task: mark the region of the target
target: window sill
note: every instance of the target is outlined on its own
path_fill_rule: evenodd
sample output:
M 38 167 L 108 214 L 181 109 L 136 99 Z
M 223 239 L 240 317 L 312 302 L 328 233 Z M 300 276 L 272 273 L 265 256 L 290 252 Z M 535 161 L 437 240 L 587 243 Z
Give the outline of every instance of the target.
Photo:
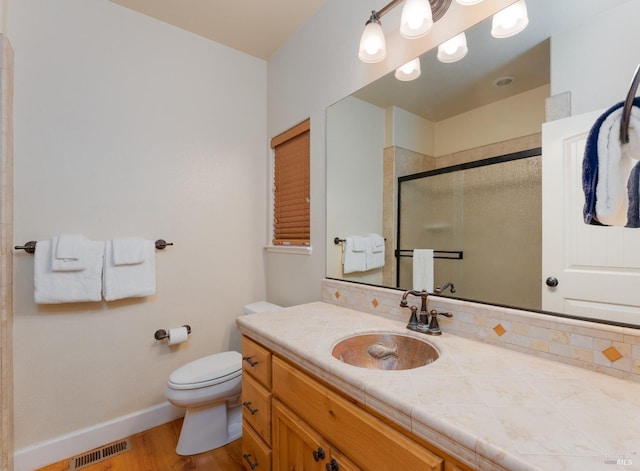
M 282 253 L 302 255 L 311 255 L 312 251 L 312 246 L 297 246 L 275 245 L 270 245 L 265 247 L 265 251 L 272 253 Z

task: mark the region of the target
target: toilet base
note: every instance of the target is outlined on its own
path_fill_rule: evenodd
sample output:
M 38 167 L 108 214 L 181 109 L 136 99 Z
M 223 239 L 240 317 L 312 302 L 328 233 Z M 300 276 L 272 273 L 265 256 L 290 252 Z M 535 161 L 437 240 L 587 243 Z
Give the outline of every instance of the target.
M 242 436 L 241 409 L 238 404 L 228 408 L 226 400 L 212 406 L 211 404 L 204 406 L 187 408 L 176 450 L 177 455 L 187 456 L 205 452 L 225 445 Z

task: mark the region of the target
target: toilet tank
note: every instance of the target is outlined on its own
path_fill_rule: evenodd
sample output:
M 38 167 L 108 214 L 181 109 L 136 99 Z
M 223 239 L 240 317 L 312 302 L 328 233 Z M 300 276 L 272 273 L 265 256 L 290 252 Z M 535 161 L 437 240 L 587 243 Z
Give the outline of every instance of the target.
M 268 311 L 280 310 L 283 309 L 282 306 L 277 305 L 264 301 L 257 302 L 245 305 L 243 309 L 245 314 L 250 314 Z

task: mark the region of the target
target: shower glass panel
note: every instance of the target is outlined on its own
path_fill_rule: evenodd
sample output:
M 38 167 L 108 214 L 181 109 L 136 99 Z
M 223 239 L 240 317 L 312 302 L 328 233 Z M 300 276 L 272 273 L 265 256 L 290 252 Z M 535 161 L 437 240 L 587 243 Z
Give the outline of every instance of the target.
M 485 302 L 502 305 L 515 305 L 532 309 L 541 309 L 541 155 L 523 158 L 521 153 L 399 178 L 398 245 L 404 255 L 398 258 L 398 287 L 412 288 L 412 264 L 411 249 L 428 248 L 440 251 L 463 251 L 463 259 L 434 258 L 434 286 L 440 286 L 449 281 L 454 283 L 457 297 L 465 299 L 481 299 Z

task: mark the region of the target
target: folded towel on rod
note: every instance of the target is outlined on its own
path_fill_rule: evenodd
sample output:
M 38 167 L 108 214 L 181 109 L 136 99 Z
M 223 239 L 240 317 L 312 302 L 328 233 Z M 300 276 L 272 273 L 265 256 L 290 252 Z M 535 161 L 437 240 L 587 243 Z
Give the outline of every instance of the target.
M 90 241 L 84 235 L 78 234 L 62 234 L 53 237 L 51 240 L 51 269 L 54 271 L 70 271 L 85 270 L 87 267 L 87 252 Z
M 385 263 L 385 240 L 381 235 L 373 233 L 369 233 L 366 238 L 365 261 L 367 270 L 383 267 Z
M 102 295 L 106 301 L 110 301 L 132 297 L 141 297 L 153 295 L 156 291 L 155 260 L 155 242 L 147 239 L 143 243 L 143 263 L 116 265 L 113 258 L 114 241 L 106 241 L 105 248 Z
M 418 291 L 425 290 L 430 293 L 434 292 L 434 249 L 414 249 L 412 258 L 413 262 L 413 289 Z
M 634 165 L 634 166 L 630 173 L 627 187 L 628 193 L 628 202 L 629 202 L 627 214 L 627 222 L 626 227 L 633 228 L 640 228 L 640 161 Z
M 583 163 L 583 191 L 585 195 L 585 204 L 583 210 L 584 222 L 593 225 L 615 225 L 624 226 L 627 222 L 628 198 L 627 187 L 631 170 L 640 157 L 640 97 L 634 99 L 629 124 L 629 143 L 621 144 L 619 134 L 624 102 L 616 104 L 603 113 L 596 121 L 592 127 L 587 138 Z
M 52 240 L 37 241 L 37 248 L 34 255 L 34 301 L 39 304 L 51 304 L 73 302 L 101 301 L 102 275 L 104 248 L 104 242 L 88 241 L 84 256 L 85 269 L 75 270 L 53 271 L 52 264 L 55 254 L 55 246 Z
M 124 265 L 138 264 L 143 262 L 145 258 L 145 239 L 138 237 L 127 237 L 123 238 L 115 238 L 112 240 L 113 246 L 113 262 L 115 266 Z
M 362 236 L 347 236 L 343 244 L 342 262 L 343 266 L 343 273 L 346 274 L 356 272 L 365 271 L 367 270 L 366 263 L 366 239 Z

